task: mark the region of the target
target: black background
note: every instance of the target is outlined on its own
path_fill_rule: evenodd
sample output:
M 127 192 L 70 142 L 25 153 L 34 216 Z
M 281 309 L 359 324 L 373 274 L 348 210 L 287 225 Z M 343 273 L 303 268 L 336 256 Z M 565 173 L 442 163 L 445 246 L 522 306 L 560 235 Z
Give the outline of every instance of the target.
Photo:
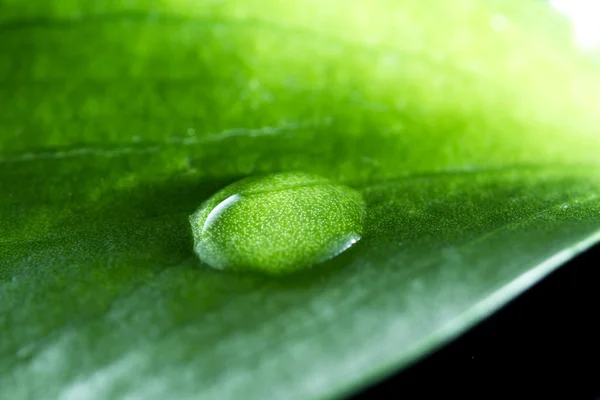
M 474 398 L 483 399 L 501 395 L 506 399 L 525 398 L 548 398 L 600 400 L 600 248 L 600 244 L 563 266 L 489 318 L 446 346 L 411 367 L 360 393 L 354 398 L 423 398 L 456 399 Z

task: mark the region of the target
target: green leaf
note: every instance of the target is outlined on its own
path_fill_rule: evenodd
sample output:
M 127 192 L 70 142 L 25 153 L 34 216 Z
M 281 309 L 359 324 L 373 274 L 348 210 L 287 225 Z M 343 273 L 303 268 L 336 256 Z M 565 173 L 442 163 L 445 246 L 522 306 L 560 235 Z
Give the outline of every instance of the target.
M 476 323 L 569 258 L 600 240 L 600 145 L 597 110 L 600 99 L 599 66 L 572 47 L 566 23 L 539 1 L 345 1 L 274 2 L 266 0 L 207 2 L 180 0 L 111 2 L 0 0 L 0 365 L 0 398 L 100 399 L 105 398 L 296 398 L 338 397 L 412 362 Z M 256 173 L 292 170 L 315 173 L 360 190 L 368 206 L 362 241 L 317 269 L 279 278 L 213 271 L 194 255 L 188 216 L 206 199 L 231 182 Z

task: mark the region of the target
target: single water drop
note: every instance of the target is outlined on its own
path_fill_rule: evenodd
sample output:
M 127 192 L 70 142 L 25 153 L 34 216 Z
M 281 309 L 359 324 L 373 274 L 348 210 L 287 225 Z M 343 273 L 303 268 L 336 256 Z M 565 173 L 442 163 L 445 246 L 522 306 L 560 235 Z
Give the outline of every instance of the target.
M 346 186 L 334 183 L 322 177 L 306 173 L 288 172 L 247 178 L 227 186 L 207 200 L 190 218 L 194 239 L 194 249 L 202 261 L 214 268 L 244 271 L 258 271 L 270 274 L 280 274 L 300 270 L 336 256 L 357 242 L 361 236 L 365 210 L 365 204 L 360 193 Z

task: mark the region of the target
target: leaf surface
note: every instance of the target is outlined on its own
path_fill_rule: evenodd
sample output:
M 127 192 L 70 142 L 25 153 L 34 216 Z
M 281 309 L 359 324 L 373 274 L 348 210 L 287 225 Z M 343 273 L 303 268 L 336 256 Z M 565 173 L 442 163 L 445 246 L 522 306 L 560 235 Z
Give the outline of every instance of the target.
M 596 107 L 600 102 L 599 67 L 571 46 L 566 25 L 541 2 L 505 1 L 363 2 L 302 0 L 297 2 L 245 1 L 199 2 L 182 0 L 114 2 L 54 1 L 25 2 L 0 0 L 0 297 L 0 398 L 100 399 L 105 398 L 335 398 L 410 363 L 476 323 L 566 260 L 600 240 L 600 140 Z M 218 189 L 250 174 L 290 170 L 316 173 L 359 189 L 368 204 L 364 238 L 347 252 L 310 270 L 281 278 L 219 272 L 208 268 L 194 256 L 188 216 Z

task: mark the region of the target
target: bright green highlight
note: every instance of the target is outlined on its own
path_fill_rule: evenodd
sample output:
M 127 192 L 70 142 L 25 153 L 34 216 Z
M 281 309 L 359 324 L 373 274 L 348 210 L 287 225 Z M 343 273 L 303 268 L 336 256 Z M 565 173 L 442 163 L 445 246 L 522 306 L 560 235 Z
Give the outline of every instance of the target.
M 363 225 L 365 205 L 360 193 L 346 186 L 337 184 L 314 174 L 287 172 L 243 179 L 221 190 L 202 205 L 190 218 L 195 243 L 194 248 L 199 257 L 213 268 L 245 271 L 252 270 L 272 274 L 280 274 L 300 270 L 336 256 L 350 247 L 360 239 Z

